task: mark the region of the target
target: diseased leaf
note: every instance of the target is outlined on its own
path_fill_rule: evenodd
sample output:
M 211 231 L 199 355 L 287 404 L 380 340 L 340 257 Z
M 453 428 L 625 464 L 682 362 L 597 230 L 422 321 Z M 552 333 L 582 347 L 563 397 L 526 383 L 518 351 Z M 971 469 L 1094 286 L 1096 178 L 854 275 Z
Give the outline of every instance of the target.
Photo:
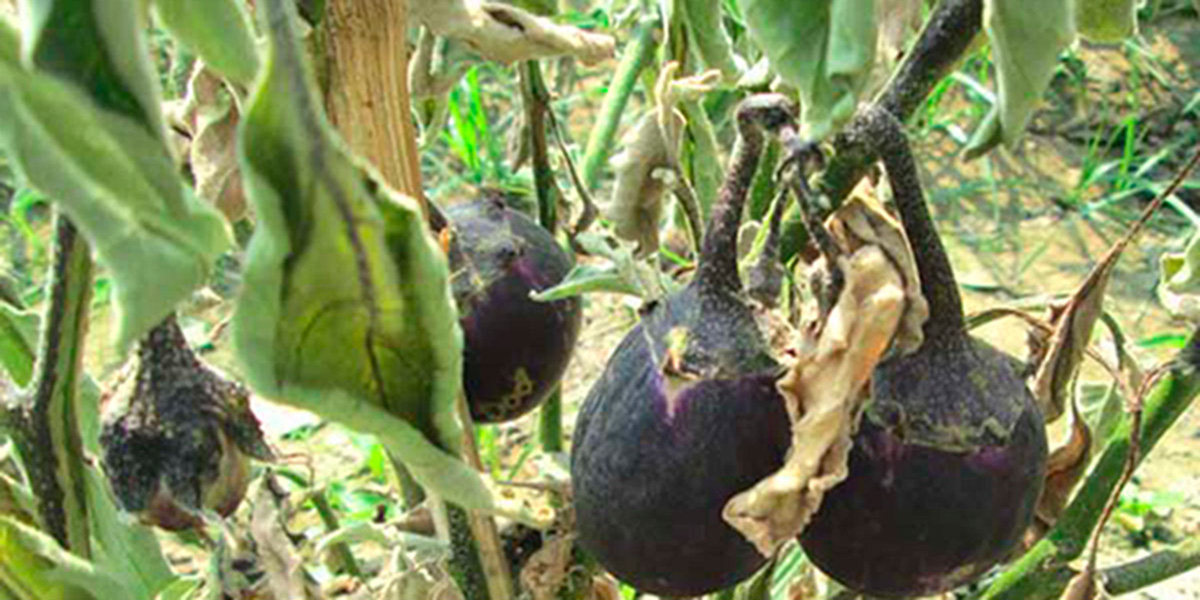
M 112 275 L 117 325 L 115 335 L 119 350 L 125 350 L 205 281 L 216 258 L 232 243 L 228 227 L 216 212 L 196 200 L 185 187 L 161 135 L 161 125 L 140 108 L 141 86 L 133 93 L 110 87 L 125 80 L 93 74 L 71 77 L 66 65 L 54 64 L 58 77 L 28 72 L 20 62 L 16 32 L 0 22 L 0 145 L 28 182 L 59 205 L 84 234 L 98 258 Z M 108 2 L 104 11 L 114 11 L 117 5 L 134 12 L 133 3 Z M 95 100 L 80 93 L 80 81 L 87 82 Z M 49 53 L 50 40 L 37 45 Z M 126 67 L 123 71 L 140 72 L 141 67 Z M 64 46 L 63 54 L 81 51 Z M 141 40 L 137 30 L 128 39 Z M 84 64 L 96 62 L 90 53 Z M 81 30 L 80 37 L 92 35 Z
M 1076 4 L 1075 16 L 1079 34 L 1090 41 L 1100 43 L 1116 43 L 1136 35 L 1138 30 L 1137 17 L 1138 0 L 1074 0 Z
M 1068 0 L 985 0 L 984 25 L 991 42 L 999 86 L 998 101 L 973 135 L 965 152 L 968 157 L 980 156 L 1001 143 L 1012 148 L 1023 133 L 1028 122 L 1051 80 L 1061 53 L 1075 38 L 1073 3 Z
M 259 65 L 254 36 L 243 0 L 153 0 L 155 13 L 162 24 L 173 36 L 196 52 L 202 60 L 215 70 L 236 83 L 246 87 L 252 84 Z
M 532 521 L 522 509 L 494 494 L 482 476 L 458 458 L 463 431 L 454 409 L 461 383 L 462 338 L 451 293 L 446 259 L 428 231 L 417 203 L 388 189 L 360 167 L 343 148 L 323 114 L 294 30 L 295 8 L 289 0 L 271 0 L 258 5 L 269 31 L 270 49 L 262 76 L 243 117 L 239 139 L 239 158 L 247 191 L 259 220 L 247 254 L 242 291 L 233 321 L 235 348 L 249 382 L 257 392 L 377 436 L 427 490 L 465 508 L 497 512 Z
M 876 11 L 874 0 L 809 0 L 801 3 L 790 0 L 737 0 L 753 40 L 769 59 L 771 67 L 782 79 L 800 90 L 803 129 L 806 138 L 816 140 L 824 138 L 838 125 L 849 119 L 856 110 L 859 96 L 873 66 L 876 47 Z
M 240 173 L 237 167 L 236 137 L 239 115 L 233 96 L 224 83 L 204 63 L 198 63 L 189 81 L 186 99 L 178 108 L 178 113 L 173 116 L 175 121 L 190 132 L 190 141 L 187 145 L 186 153 L 196 185 L 196 192 L 200 197 L 216 206 L 229 221 L 236 222 L 246 215 L 246 203 Z

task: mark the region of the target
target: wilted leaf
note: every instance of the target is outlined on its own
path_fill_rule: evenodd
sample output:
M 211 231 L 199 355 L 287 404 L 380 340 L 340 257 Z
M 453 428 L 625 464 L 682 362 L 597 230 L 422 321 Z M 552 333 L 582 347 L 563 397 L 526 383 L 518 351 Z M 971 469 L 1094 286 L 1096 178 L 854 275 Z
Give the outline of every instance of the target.
M 1044 487 L 1035 511 L 1037 526 L 1041 531 L 1048 531 L 1054 524 L 1062 513 L 1073 491 L 1087 470 L 1092 455 L 1093 437 L 1089 426 L 1078 409 L 1076 401 L 1072 401 L 1070 430 L 1066 439 L 1050 453 L 1047 462 Z
M 520 574 L 521 588 L 530 594 L 533 600 L 553 600 L 559 597 L 559 591 L 566 580 L 568 572 L 572 565 L 572 552 L 574 547 L 575 535 L 574 533 L 554 537 L 548 540 L 529 559 L 522 568 Z
M 280 498 L 274 494 L 270 476 L 262 481 L 254 500 L 249 532 L 255 544 L 255 550 L 265 573 L 265 586 L 276 600 L 304 600 L 321 598 L 320 592 L 306 571 L 285 530 L 287 506 L 286 497 Z
M 855 197 L 833 214 L 829 228 L 844 253 L 838 260 L 846 282 L 828 318 L 801 329 L 796 361 L 778 384 L 792 422 L 792 444 L 783 467 L 751 488 L 733 497 L 724 508 L 723 517 L 768 557 L 789 540 L 799 535 L 819 508 L 825 493 L 846 478 L 851 439 L 867 395 L 865 388 L 874 369 L 907 322 L 905 312 L 928 312 L 923 297 L 908 294 L 906 280 L 915 279 L 915 263 L 899 225 L 880 208 Z
M 838 125 L 853 116 L 863 86 L 869 77 L 876 48 L 876 11 L 874 0 L 811 0 L 804 2 L 789 0 L 737 0 L 751 36 L 770 61 L 771 67 L 782 79 L 800 90 L 804 137 L 815 140 L 822 139 Z
M 1001 143 L 1012 147 L 1023 133 L 1028 122 L 1051 80 L 1061 53 L 1075 38 L 1073 3 L 1066 0 L 985 0 L 984 25 L 991 41 L 999 86 L 998 101 L 976 131 L 966 149 L 967 157 L 979 156 Z
M 1106 43 L 1116 43 L 1137 34 L 1137 9 L 1140 2 L 1136 0 L 1075 0 L 1076 4 L 1075 14 L 1077 27 L 1081 36 L 1093 42 Z
M 259 65 L 254 36 L 243 0 L 153 0 L 155 12 L 162 24 L 172 35 L 199 55 L 201 59 L 216 71 L 244 87 L 252 84 Z
M 16 33 L 0 22 L 0 143 L 29 183 L 58 203 L 89 241 L 98 259 L 112 275 L 117 316 L 116 338 L 119 348 L 124 351 L 207 279 L 214 261 L 232 242 L 228 227 L 216 212 L 195 200 L 184 186 L 161 135 L 161 118 L 140 109 L 141 80 L 130 87 L 111 87 L 125 82 L 114 75 L 106 79 L 103 73 L 73 78 L 65 66 L 54 63 L 54 70 L 67 81 L 27 71 L 20 63 Z M 105 12 L 128 10 L 112 20 L 133 20 L 134 3 L 104 2 Z M 133 28 L 116 45 L 140 49 L 132 55 L 141 60 L 140 29 Z M 93 85 L 96 101 L 81 94 L 76 79 L 85 79 Z M 93 64 L 96 47 L 88 46 L 79 66 Z M 124 65 L 123 75 L 140 73 L 145 65 Z M 99 33 L 71 28 L 71 35 L 83 39 Z M 50 55 L 55 37 L 50 37 L 37 45 Z M 64 42 L 63 57 L 84 51 Z M 158 100 L 152 99 L 153 110 L 158 111 Z
M 188 156 L 198 195 L 217 207 L 229 221 L 234 222 L 245 216 L 246 202 L 237 161 L 236 139 L 239 116 L 232 95 L 223 82 L 203 64 L 198 64 L 189 82 L 186 100 L 179 118 L 191 131 L 191 141 L 188 147 Z
M 259 221 L 248 251 L 242 290 L 233 323 L 236 351 L 251 385 L 260 393 L 377 436 L 427 490 L 465 508 L 496 512 L 532 521 L 521 508 L 495 494 L 483 477 L 458 458 L 463 431 L 454 409 L 461 383 L 462 339 L 450 290 L 448 266 L 415 201 L 395 193 L 369 175 L 346 153 L 323 114 L 294 30 L 295 9 L 290 1 L 272 0 L 259 5 L 268 26 L 271 48 L 263 75 L 243 118 L 238 146 L 243 177 Z
M 1101 582 L 1099 582 L 1093 570 L 1086 569 L 1073 577 L 1064 590 L 1060 600 L 1106 600 L 1110 597 Z
M 479 0 L 410 0 L 409 7 L 414 20 L 424 25 L 436 34 L 461 40 L 485 58 L 503 63 L 565 55 L 573 56 L 588 65 L 614 56 L 615 43 L 612 37 L 557 24 L 545 18 L 536 16 L 518 8 L 497 2 L 486 2 Z
M 637 243 L 640 257 L 655 252 L 659 246 L 659 231 L 665 192 L 677 186 L 686 186 L 680 158 L 687 122 L 679 106 L 712 90 L 720 75 L 716 70 L 676 80 L 679 64 L 670 61 L 662 69 L 657 80 L 653 109 L 642 117 L 636 126 L 624 135 L 622 151 L 612 158 L 615 179 L 612 199 L 605 211 L 606 217 L 612 221 L 614 233 L 620 238 Z

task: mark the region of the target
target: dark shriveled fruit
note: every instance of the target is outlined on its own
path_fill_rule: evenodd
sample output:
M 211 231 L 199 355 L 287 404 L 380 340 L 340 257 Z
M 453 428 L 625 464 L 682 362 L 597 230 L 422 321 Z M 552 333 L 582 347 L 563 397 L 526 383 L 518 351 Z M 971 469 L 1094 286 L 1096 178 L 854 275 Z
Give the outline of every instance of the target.
M 474 421 L 493 423 L 514 419 L 532 410 L 547 397 L 565 372 L 581 326 L 582 310 L 578 297 L 541 303 L 530 298 L 530 294 L 557 285 L 571 268 L 571 259 L 545 230 L 523 214 L 507 208 L 499 198 L 491 195 L 478 202 L 454 205 L 446 211 L 455 239 L 451 253 L 452 285 L 464 336 L 464 388 Z
M 877 367 L 872 378 L 872 396 L 854 440 L 847 479 L 830 491 L 800 538 L 805 552 L 822 571 L 852 590 L 878 597 L 918 597 L 947 591 L 976 579 L 1012 552 L 1030 523 L 1043 482 L 1047 450 L 1043 420 L 1013 358 L 965 333 L 961 301 L 950 265 L 924 203 L 917 172 L 899 124 L 882 109 L 868 109 L 852 124 L 849 133 L 866 137 L 879 150 L 918 265 L 922 292 L 930 304 L 930 318 L 924 326 L 925 341 L 915 353 L 886 360 Z
M 742 292 L 736 265 L 736 235 L 747 188 L 759 160 L 765 130 L 790 124 L 793 110 L 781 96 L 755 96 L 743 103 L 737 112 L 740 139 L 704 241 L 696 276 L 682 291 L 653 306 L 612 354 L 602 375 L 588 395 L 577 421 L 570 458 L 579 543 L 610 572 L 642 591 L 668 596 L 698 596 L 742 581 L 765 563 L 764 557 L 721 518 L 722 507 L 732 497 L 780 467 L 791 437 L 788 416 L 774 383 L 782 373 Z
M 259 424 L 249 407 L 249 391 L 205 365 L 193 354 L 173 316 L 152 330 L 139 344 L 134 374 L 102 407 L 101 442 L 104 468 L 120 507 L 148 524 L 176 532 L 201 526 L 205 510 L 227 517 L 239 506 L 250 481 L 250 458 L 270 459 L 272 454 L 263 439 Z

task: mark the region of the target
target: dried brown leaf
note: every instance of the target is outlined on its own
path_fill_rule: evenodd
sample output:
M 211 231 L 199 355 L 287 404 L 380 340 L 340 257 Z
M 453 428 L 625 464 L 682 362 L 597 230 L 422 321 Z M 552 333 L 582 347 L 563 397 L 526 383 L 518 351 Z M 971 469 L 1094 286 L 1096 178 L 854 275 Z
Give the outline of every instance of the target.
M 574 533 L 548 539 L 541 548 L 530 557 L 521 571 L 520 580 L 522 588 L 531 595 L 533 600 L 554 600 L 566 579 L 572 564 L 572 554 L 575 537 Z
M 825 492 L 845 479 L 851 438 L 867 396 L 866 385 L 875 366 L 893 343 L 909 309 L 928 311 L 921 296 L 909 297 L 904 273 L 916 273 L 909 246 L 887 248 L 903 238 L 897 223 L 871 203 L 855 197 L 834 214 L 828 228 L 844 252 L 838 259 L 846 283 L 826 320 L 800 329 L 796 361 L 777 386 L 784 398 L 792 424 L 793 443 L 783 468 L 727 502 L 722 517 L 766 555 L 771 556 L 782 544 L 800 534 L 818 508 Z
M 1054 524 L 1062 513 L 1073 491 L 1086 471 L 1091 458 L 1092 442 L 1092 433 L 1086 421 L 1080 413 L 1076 402 L 1072 399 L 1071 408 L 1071 426 L 1067 437 L 1062 444 L 1053 450 L 1048 458 L 1045 485 L 1036 509 L 1036 522 L 1034 526 L 1041 532 L 1048 531 Z
M 1060 600 L 1106 600 L 1110 597 L 1102 584 L 1091 570 L 1086 569 L 1073 577 L 1064 590 Z
M 182 102 L 167 107 L 169 118 L 174 128 L 183 128 L 191 138 L 177 145 L 188 159 L 195 182 L 196 194 L 212 203 L 231 221 L 236 221 L 246 216 L 247 206 L 237 162 L 237 132 L 239 116 L 234 98 L 223 80 L 201 63 L 197 64 L 188 83 L 186 97 Z
M 518 61 L 564 55 L 572 55 L 588 65 L 613 57 L 616 43 L 612 37 L 558 24 L 515 7 L 495 2 L 485 2 L 478 0 L 410 0 L 409 5 L 413 18 L 430 29 L 433 33 L 462 41 L 485 58 L 507 64 Z
M 287 510 L 287 499 L 278 495 L 274 489 L 269 475 L 258 488 L 253 508 L 249 530 L 251 538 L 254 542 L 259 561 L 264 571 L 266 588 L 275 600 L 301 600 L 322 598 L 319 589 L 309 577 L 286 532 L 285 521 Z

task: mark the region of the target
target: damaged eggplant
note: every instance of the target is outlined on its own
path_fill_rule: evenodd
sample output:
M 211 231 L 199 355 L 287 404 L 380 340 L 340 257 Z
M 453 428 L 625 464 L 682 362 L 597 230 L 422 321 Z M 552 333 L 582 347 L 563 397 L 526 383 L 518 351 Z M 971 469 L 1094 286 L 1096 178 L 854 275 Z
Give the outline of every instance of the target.
M 508 421 L 530 412 L 547 398 L 567 369 L 582 323 L 582 303 L 578 297 L 546 302 L 534 301 L 529 295 L 559 284 L 571 268 L 571 259 L 548 232 L 524 214 L 507 207 L 498 193 L 489 192 L 479 201 L 453 205 L 444 212 L 453 236 L 449 253 L 452 271 L 452 290 L 460 315 L 460 324 L 464 337 L 464 388 L 471 414 L 475 422 L 492 423 Z
M 916 168 L 900 123 L 887 111 L 874 106 L 860 115 L 847 132 L 873 144 L 882 159 L 898 210 L 916 258 L 922 293 L 931 308 L 921 346 L 911 354 L 890 357 L 879 364 L 872 375 L 872 396 L 855 435 L 846 479 L 827 493 L 821 506 L 801 535 L 802 546 L 815 565 L 845 587 L 873 597 L 906 598 L 942 593 L 976 579 L 1015 550 L 1031 520 L 1043 483 L 1047 454 L 1047 441 L 1042 416 L 1022 377 L 1019 361 L 965 332 L 962 304 L 951 266 L 927 209 Z
M 737 267 L 736 238 L 747 193 L 768 133 L 793 125 L 796 110 L 783 95 L 759 95 L 745 100 L 736 111 L 739 141 L 705 235 L 695 277 L 684 289 L 649 307 L 610 357 L 605 370 L 586 398 L 577 421 L 570 458 L 579 544 L 613 574 L 641 591 L 667 596 L 697 596 L 734 585 L 761 567 L 767 559 L 722 519 L 722 507 L 733 496 L 780 467 L 790 442 L 789 419 L 775 383 L 783 371 L 742 288 Z
M 273 454 L 266 444 L 259 423 L 249 408 L 250 394 L 245 387 L 224 377 L 199 359 L 189 347 L 174 315 L 153 329 L 139 344 L 133 373 L 102 405 L 102 427 L 100 441 L 104 468 L 120 507 L 144 523 L 175 532 L 202 526 L 204 512 L 211 511 L 223 517 L 234 513 L 244 496 L 250 481 L 251 458 L 270 460 Z

